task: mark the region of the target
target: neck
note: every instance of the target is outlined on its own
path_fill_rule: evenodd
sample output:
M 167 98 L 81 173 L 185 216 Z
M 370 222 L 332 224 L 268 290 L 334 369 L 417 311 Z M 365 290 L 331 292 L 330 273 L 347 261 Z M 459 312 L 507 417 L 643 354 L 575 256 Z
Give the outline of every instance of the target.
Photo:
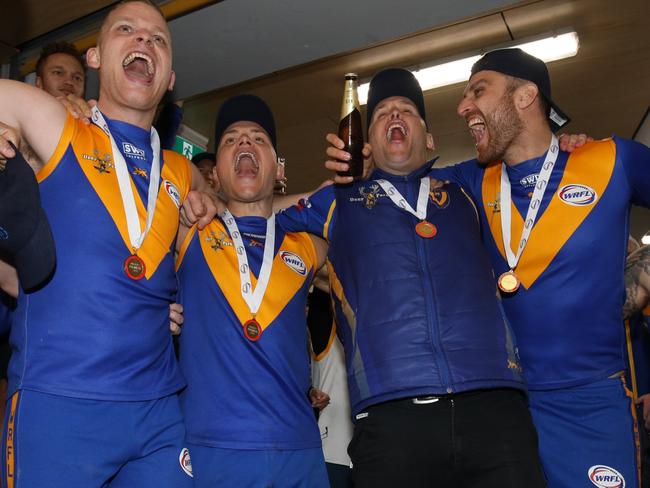
M 236 217 L 253 216 L 257 216 L 267 218 L 270 216 L 273 210 L 273 197 L 271 196 L 261 200 L 250 202 L 244 202 L 231 199 L 226 204 L 229 211 Z
M 389 162 L 388 164 L 375 161 L 376 167 L 386 173 L 397 176 L 406 176 L 417 170 L 427 163 L 426 159 L 422 159 L 415 162 L 410 163 L 405 166 L 391 165 Z
M 147 112 L 126 108 L 114 104 L 100 97 L 98 104 L 100 111 L 111 119 L 125 122 L 149 131 L 152 126 L 155 113 L 155 109 Z
M 504 155 L 504 160 L 508 166 L 515 166 L 523 162 L 543 155 L 548 149 L 551 141 L 552 133 L 545 120 L 543 124 L 539 124 L 535 127 L 527 126 L 522 131 L 510 145 Z

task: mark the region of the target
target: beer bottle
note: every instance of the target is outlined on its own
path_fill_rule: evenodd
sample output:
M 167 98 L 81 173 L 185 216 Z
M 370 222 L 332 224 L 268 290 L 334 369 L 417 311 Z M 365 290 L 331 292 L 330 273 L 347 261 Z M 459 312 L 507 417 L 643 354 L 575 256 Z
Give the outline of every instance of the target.
M 357 73 L 347 73 L 345 77 L 344 93 L 343 97 L 339 127 L 338 132 L 338 136 L 345 144 L 344 150 L 351 154 L 351 159 L 346 161 L 349 165 L 348 171 L 337 173 L 341 176 L 351 176 L 355 179 L 361 179 L 363 172 L 363 158 L 362 151 L 364 144 L 360 108 L 357 91 Z

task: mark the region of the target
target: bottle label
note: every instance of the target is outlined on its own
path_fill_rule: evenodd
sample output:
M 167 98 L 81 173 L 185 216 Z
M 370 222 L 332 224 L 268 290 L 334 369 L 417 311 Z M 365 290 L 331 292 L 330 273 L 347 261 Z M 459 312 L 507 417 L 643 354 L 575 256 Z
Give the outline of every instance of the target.
M 357 88 L 357 84 L 356 80 L 346 80 L 345 85 L 344 93 L 342 103 L 340 120 L 352 113 L 355 108 L 360 112 L 360 105 L 358 99 Z

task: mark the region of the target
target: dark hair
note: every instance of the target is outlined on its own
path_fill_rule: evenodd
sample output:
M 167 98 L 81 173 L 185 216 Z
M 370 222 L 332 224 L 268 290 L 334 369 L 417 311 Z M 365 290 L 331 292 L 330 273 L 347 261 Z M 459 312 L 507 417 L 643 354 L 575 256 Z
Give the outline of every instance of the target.
M 84 57 L 81 53 L 73 44 L 63 41 L 48 44 L 43 47 L 39 58 L 36 64 L 36 72 L 37 76 L 42 77 L 43 65 L 49 56 L 60 53 L 69 55 L 79 62 L 84 72 L 85 72 L 86 68 Z
M 195 165 L 199 163 L 200 161 L 205 160 L 209 160 L 213 162 L 214 163 L 216 163 L 216 156 L 214 153 L 206 152 L 201 152 L 203 153 L 199 153 L 192 157 L 191 162 L 195 164 Z

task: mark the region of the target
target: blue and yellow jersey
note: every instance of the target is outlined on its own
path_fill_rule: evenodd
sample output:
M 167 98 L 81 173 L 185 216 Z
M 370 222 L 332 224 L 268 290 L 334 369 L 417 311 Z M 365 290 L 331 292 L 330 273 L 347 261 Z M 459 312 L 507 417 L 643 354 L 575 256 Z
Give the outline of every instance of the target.
M 186 421 L 188 441 L 195 444 L 233 449 L 292 449 L 315 448 L 320 446 L 319 432 L 307 395 L 310 384 L 310 374 L 306 319 L 306 297 L 317 260 L 315 249 L 308 235 L 303 233 L 286 234 L 276 225 L 275 254 L 270 280 L 256 318 L 263 331 L 255 343 L 244 336 L 243 325 L 253 317 L 241 294 L 239 267 L 232 241 L 223 222 L 216 218 L 202 231 L 192 230 L 183 243 L 177 260 L 181 302 L 184 307 L 185 324 L 180 339 L 180 364 L 189 386 L 181 393 L 181 403 Z M 243 239 L 252 274 L 251 281 L 255 287 L 264 250 L 266 219 L 259 217 L 235 218 Z
M 57 268 L 51 281 L 38 292 L 19 296 L 11 333 L 13 353 L 9 373 L 11 391 L 29 389 L 54 394 L 82 398 L 113 400 L 145 400 L 158 398 L 176 392 L 184 383 L 175 360 L 169 329 L 169 304 L 176 290 L 173 256 L 173 247 L 178 228 L 179 208 L 191 185 L 191 170 L 186 158 L 164 151 L 160 185 L 153 224 L 138 254 L 146 264 L 146 276 L 137 282 L 131 279 L 123 272 L 124 261 L 131 253 L 126 221 L 117 181 L 109 139 L 99 127 L 84 124 L 68 116 L 56 151 L 38 175 L 42 203 L 52 228 L 57 254 Z M 109 120 L 109 126 L 127 162 L 132 181 L 138 190 L 134 191 L 141 229 L 145 221 L 148 180 L 152 156 L 148 131 L 123 123 Z
M 516 336 L 529 389 L 550 389 L 583 384 L 603 378 L 624 369 L 624 334 L 622 311 L 625 295 L 623 278 L 631 204 L 650 206 L 650 148 L 618 137 L 586 144 L 572 153 L 560 152 L 532 232 L 515 272 L 523 284 L 517 292 L 503 298 L 503 304 Z M 483 166 L 473 160 L 452 167 L 432 170 L 431 177 L 456 181 L 470 191 L 479 209 L 483 240 L 497 275 L 509 269 L 504 252 L 499 203 L 501 164 Z M 512 247 L 517 247 L 527 209 L 545 155 L 507 168 L 512 190 Z

